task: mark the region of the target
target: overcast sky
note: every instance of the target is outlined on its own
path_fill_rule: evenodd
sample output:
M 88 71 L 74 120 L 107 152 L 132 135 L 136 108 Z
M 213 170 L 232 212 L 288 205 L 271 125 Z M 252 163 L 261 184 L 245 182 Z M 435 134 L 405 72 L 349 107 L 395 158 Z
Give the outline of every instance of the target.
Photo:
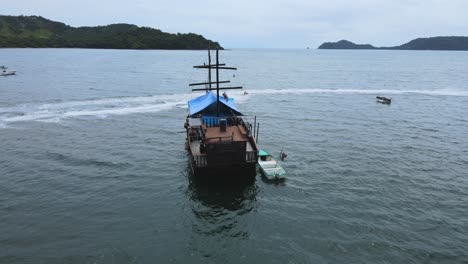
M 345 39 L 358 43 L 368 43 L 378 46 L 389 46 L 398 45 L 418 37 L 443 36 L 468 36 L 468 0 L 324 0 L 320 1 L 310 0 L 238 0 L 234 1 L 224 0 L 126 0 L 1 0 L 0 15 L 38 15 L 73 26 L 92 26 L 116 23 L 127 23 L 156 28 L 172 33 L 197 33 L 218 42 L 226 48 L 315 48 L 324 42 Z

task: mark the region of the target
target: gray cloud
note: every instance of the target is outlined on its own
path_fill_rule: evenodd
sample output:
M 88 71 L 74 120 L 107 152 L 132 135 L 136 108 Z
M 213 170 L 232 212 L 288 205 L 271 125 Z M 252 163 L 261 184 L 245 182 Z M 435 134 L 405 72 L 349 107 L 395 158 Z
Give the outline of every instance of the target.
M 13 15 L 39 15 L 74 26 L 89 26 L 123 22 L 153 27 L 169 32 L 195 32 L 220 42 L 226 47 L 255 47 L 282 48 L 293 47 L 302 48 L 307 46 L 315 47 L 325 41 L 333 41 L 347 39 L 361 43 L 369 43 L 379 46 L 387 46 L 401 44 L 413 38 L 441 35 L 468 35 L 468 18 L 465 14 L 468 9 L 468 1 L 462 0 L 443 1 L 439 0 L 396 0 L 392 1 L 378 0 L 330 0 L 326 1 L 300 0 L 249 0 L 226 1 L 214 0 L 197 1 L 177 0 L 170 1 L 158 0 L 134 0 L 130 1 L 110 0 L 40 0 L 17 0 L 13 1 L 2 1 L 2 14 Z

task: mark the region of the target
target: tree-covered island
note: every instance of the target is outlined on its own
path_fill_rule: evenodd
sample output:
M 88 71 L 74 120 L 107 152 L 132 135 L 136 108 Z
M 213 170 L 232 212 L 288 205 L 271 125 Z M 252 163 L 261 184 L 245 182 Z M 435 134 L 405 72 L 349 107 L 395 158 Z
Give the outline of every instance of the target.
M 0 15 L 0 48 L 23 48 L 27 47 L 36 48 L 85 48 L 108 49 L 150 49 L 193 50 L 205 49 L 209 46 L 213 49 L 223 49 L 218 42 L 211 41 L 206 39 L 200 35 L 192 33 L 182 34 L 180 33 L 174 34 L 163 32 L 161 30 L 148 27 L 141 27 L 129 24 L 113 24 L 105 26 L 87 27 L 72 27 L 60 22 L 55 22 L 39 16 L 8 16 Z

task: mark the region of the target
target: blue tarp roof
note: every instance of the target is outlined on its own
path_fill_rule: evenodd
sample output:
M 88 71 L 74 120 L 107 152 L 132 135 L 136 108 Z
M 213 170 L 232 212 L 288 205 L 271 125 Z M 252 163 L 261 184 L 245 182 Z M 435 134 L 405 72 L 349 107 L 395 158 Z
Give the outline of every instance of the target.
M 197 114 L 207 108 L 213 104 L 216 104 L 216 96 L 213 92 L 209 92 L 204 95 L 198 97 L 192 100 L 188 101 L 188 107 L 189 115 L 193 115 Z M 229 98 L 227 102 L 221 95 L 220 97 L 220 103 L 232 110 L 237 115 L 242 115 L 238 110 L 233 98 Z

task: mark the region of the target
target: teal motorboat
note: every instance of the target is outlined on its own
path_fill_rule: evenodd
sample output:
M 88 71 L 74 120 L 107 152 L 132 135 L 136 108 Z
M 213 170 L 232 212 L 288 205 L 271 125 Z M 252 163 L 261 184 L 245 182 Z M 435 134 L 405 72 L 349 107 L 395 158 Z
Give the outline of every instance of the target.
M 282 166 L 274 159 L 272 155 L 267 152 L 263 150 L 260 150 L 258 156 L 258 164 L 264 176 L 269 180 L 284 180 L 286 175 L 286 172 Z

